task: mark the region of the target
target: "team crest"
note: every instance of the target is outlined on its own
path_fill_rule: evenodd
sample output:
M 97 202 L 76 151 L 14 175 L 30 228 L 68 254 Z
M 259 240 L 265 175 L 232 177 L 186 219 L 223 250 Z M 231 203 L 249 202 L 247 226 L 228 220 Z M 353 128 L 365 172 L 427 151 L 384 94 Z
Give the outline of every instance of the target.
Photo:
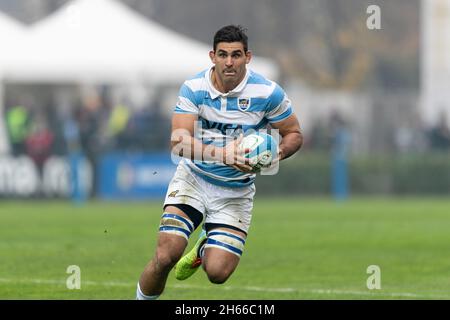
M 245 111 L 249 108 L 250 104 L 250 99 L 248 98 L 238 98 L 238 107 L 241 111 Z

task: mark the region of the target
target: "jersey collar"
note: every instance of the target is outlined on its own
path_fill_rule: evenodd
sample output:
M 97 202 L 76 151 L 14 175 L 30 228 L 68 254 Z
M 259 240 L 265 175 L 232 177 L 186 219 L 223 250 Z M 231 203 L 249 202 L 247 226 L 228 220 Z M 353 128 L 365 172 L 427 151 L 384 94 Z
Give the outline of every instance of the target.
M 212 99 L 214 99 L 220 96 L 224 97 L 231 96 L 242 91 L 246 85 L 249 77 L 250 73 L 248 68 L 246 68 L 246 73 L 242 81 L 232 90 L 226 93 L 223 93 L 216 89 L 212 83 L 211 78 L 211 74 L 213 71 L 214 66 L 213 66 L 209 68 L 205 74 L 206 84 L 207 82 L 209 92 Z

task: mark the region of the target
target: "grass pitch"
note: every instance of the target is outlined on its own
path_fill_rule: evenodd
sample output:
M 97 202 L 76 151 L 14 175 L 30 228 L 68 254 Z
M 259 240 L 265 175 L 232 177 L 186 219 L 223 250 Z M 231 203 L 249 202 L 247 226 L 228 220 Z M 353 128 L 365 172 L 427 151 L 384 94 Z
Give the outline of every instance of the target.
M 340 204 L 328 199 L 265 199 L 256 195 L 252 225 L 240 265 L 230 279 L 223 285 L 210 284 L 202 269 L 187 281 L 177 281 L 171 273 L 162 299 L 450 299 L 450 199 L 354 199 Z M 137 280 L 145 265 L 153 254 L 161 212 L 161 202 L 143 203 L 88 203 L 79 207 L 63 202 L 4 202 L 0 203 L 0 299 L 134 299 Z M 75 264 L 81 268 L 81 290 L 70 290 L 66 288 L 67 267 Z M 367 268 L 372 265 L 380 266 L 381 273 L 381 289 L 369 290 L 366 285 L 368 277 Z M 198 231 L 191 237 L 190 248 L 196 238 Z

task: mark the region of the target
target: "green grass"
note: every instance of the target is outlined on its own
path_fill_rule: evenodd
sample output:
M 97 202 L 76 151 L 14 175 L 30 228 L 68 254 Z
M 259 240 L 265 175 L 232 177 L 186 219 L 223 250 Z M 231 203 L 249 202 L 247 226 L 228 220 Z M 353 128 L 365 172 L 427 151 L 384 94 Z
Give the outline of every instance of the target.
M 223 286 L 209 283 L 203 271 L 197 272 L 192 278 L 182 282 L 175 280 L 172 272 L 162 299 L 450 299 L 450 199 L 356 199 L 340 204 L 328 199 L 266 199 L 256 196 L 252 224 L 243 257 L 237 270 Z M 78 207 L 62 202 L 24 202 L 0 202 L 0 299 L 134 299 L 136 282 L 145 265 L 153 254 L 161 210 L 161 203 L 91 203 Z M 81 269 L 81 290 L 66 289 L 67 269 L 68 265 L 78 265 Z M 369 265 L 378 265 L 381 269 L 381 290 L 368 290 L 365 283 L 370 275 L 365 272 Z

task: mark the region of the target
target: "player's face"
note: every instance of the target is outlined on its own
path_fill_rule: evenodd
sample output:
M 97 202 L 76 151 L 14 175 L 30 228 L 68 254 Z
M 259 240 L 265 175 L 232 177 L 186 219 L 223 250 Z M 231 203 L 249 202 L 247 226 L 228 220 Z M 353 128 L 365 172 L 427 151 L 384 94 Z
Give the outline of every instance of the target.
M 228 87 L 231 85 L 237 86 L 244 77 L 246 72 L 246 65 L 251 61 L 251 51 L 244 52 L 244 45 L 240 42 L 221 42 L 216 45 L 216 50 L 210 52 L 210 57 L 215 66 L 215 71 L 216 75 L 223 84 Z

